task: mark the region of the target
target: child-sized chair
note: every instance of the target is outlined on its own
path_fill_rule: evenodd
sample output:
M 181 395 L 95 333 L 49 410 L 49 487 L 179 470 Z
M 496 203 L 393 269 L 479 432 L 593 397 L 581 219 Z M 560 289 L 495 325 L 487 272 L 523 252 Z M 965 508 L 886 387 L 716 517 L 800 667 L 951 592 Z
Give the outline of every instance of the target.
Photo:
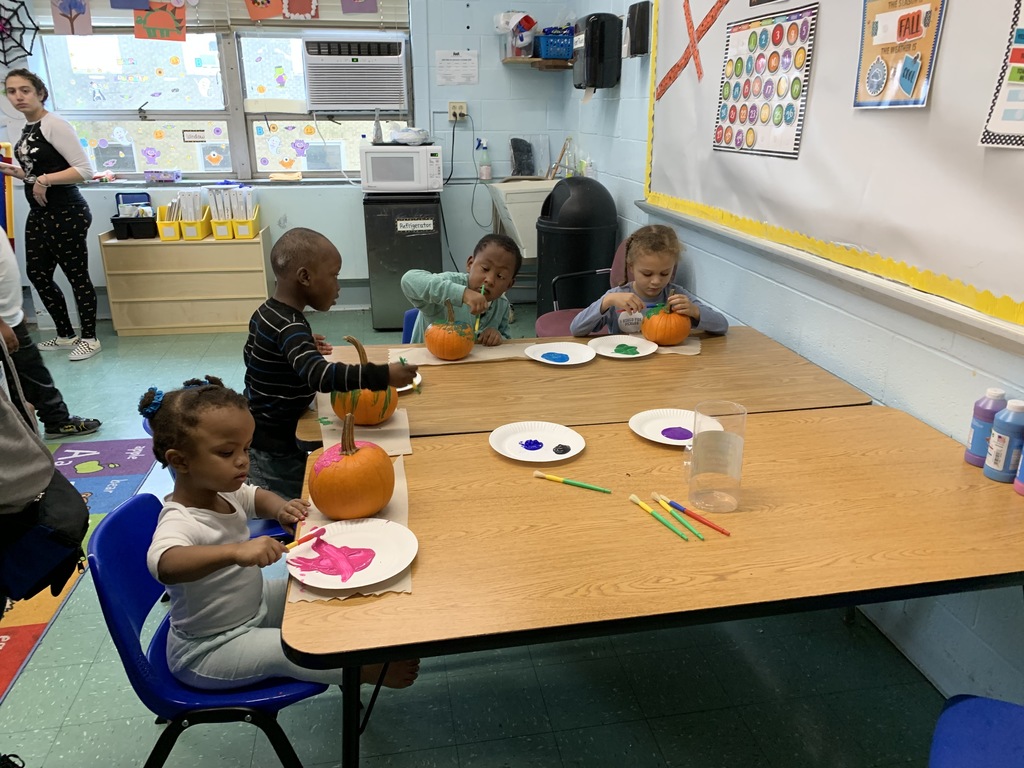
M 616 287 L 623 283 L 626 278 L 625 253 L 627 241 L 623 241 L 616 250 L 611 267 L 557 275 L 552 281 L 553 310 L 537 317 L 535 324 L 536 337 L 555 337 L 572 335 L 569 329 L 572 321 L 585 308 L 560 309 L 557 295 L 557 284 L 563 280 L 600 274 L 609 274 L 609 287 Z M 608 330 L 603 328 L 593 335 L 606 335 Z
M 402 344 L 407 344 L 411 343 L 412 333 L 420 310 L 414 307 L 409 309 L 404 313 L 402 335 Z
M 183 685 L 170 672 L 165 654 L 169 619 L 165 617 L 146 651 L 141 646 L 141 632 L 148 615 L 163 593 L 164 587 L 150 574 L 146 562 L 147 547 L 138 544 L 152 539 L 163 504 L 152 494 L 141 494 L 128 499 L 102 520 L 89 540 L 88 551 L 89 568 L 107 626 L 133 689 L 147 708 L 167 723 L 145 764 L 146 768 L 159 768 L 164 765 L 179 735 L 188 727 L 198 724 L 234 722 L 250 722 L 264 731 L 282 764 L 290 768 L 301 768 L 301 763 L 277 719 L 278 712 L 285 707 L 323 692 L 329 686 L 283 678 L 272 679 L 253 685 L 220 691 L 203 691 Z
M 1024 765 L 1024 706 L 991 698 L 968 695 L 956 695 L 947 701 L 937 721 L 932 740 L 928 768 L 1018 768 Z

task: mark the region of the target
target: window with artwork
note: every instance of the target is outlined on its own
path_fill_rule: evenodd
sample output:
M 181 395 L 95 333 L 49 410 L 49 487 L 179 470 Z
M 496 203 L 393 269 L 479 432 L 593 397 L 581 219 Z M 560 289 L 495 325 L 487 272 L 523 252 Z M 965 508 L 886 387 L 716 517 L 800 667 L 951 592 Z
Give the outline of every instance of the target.
M 136 38 L 130 28 L 132 12 L 91 8 L 93 34 L 84 33 L 80 14 L 62 10 L 66 2 L 36 0 L 32 6 L 43 29 L 31 65 L 46 81 L 52 96 L 47 106 L 72 122 L 97 169 L 136 179 L 148 170 L 180 170 L 185 178 L 255 178 L 290 169 L 319 177 L 358 176 L 360 141 L 372 135 L 375 106 L 379 106 L 383 124 L 407 127 L 412 95 L 400 108 L 377 96 L 377 88 L 366 88 L 364 102 L 310 109 L 303 40 L 354 31 L 369 38 L 383 30 L 408 38 L 408 0 L 377 0 L 370 14 L 365 0 L 346 0 L 337 8 L 319 7 L 321 26 L 273 26 L 274 19 L 266 19 L 258 29 L 251 25 L 245 0 L 233 0 L 222 6 L 186 4 L 186 15 L 198 13 L 198 24 L 188 27 L 183 40 Z M 46 26 L 74 25 L 75 34 L 47 34 Z M 407 55 L 402 58 L 411 92 L 411 65 Z M 101 29 L 104 24 L 117 24 L 118 28 Z

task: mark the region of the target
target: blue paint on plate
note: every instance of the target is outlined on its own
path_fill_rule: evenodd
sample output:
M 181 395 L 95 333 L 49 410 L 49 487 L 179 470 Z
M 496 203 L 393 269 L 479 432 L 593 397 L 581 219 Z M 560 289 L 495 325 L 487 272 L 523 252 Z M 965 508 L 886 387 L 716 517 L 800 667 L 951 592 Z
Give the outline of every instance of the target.
M 546 352 L 541 355 L 542 358 L 550 362 L 557 363 L 567 363 L 570 359 L 569 355 L 561 352 Z
M 530 439 L 520 442 L 520 446 L 526 450 L 531 451 L 535 451 L 540 449 L 544 446 L 542 442 L 534 439 Z

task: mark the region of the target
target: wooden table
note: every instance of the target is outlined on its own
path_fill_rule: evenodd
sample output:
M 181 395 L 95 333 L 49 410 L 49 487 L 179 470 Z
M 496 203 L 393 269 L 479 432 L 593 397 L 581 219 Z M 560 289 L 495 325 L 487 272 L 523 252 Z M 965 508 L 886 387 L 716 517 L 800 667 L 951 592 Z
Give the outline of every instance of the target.
M 588 443 L 584 452 L 553 472 L 612 488 L 608 495 L 532 478 L 533 465 L 508 460 L 489 449 L 485 433 L 415 438 L 413 455 L 405 458 L 410 500 L 410 527 L 419 539 L 419 552 L 412 566 L 413 593 L 331 602 L 298 602 L 287 605 L 282 632 L 285 651 L 296 662 L 313 667 L 346 666 L 343 765 L 358 764 L 358 665 L 383 660 L 436 655 L 611 633 L 908 598 L 1024 583 L 1024 535 L 1018 495 L 962 461 L 963 446 L 900 411 L 874 406 L 751 414 L 748 423 L 740 510 L 712 518 L 732 532 L 730 538 L 707 530 L 705 542 L 684 542 L 627 500 L 632 492 L 647 501 L 654 490 L 686 503 L 681 451 L 638 438 L 622 423 L 577 427 Z
M 742 403 L 751 413 L 868 404 L 872 398 L 750 327 L 735 327 L 724 337 L 702 337 L 700 355 L 655 354 L 639 360 L 616 360 L 599 356 L 587 364 L 564 368 L 525 359 L 420 367 L 423 394 L 402 396 L 401 407 L 407 408 L 413 437 L 488 431 L 510 422 L 545 420 L 570 426 L 624 422 L 640 411 L 657 408 L 692 409 L 701 400 L 724 399 Z M 311 412 L 298 423 L 297 438 L 311 443 L 322 439 L 315 414 Z M 388 346 L 366 347 L 370 361 L 386 362 Z M 331 359 L 355 362 L 351 346 L 336 346 Z

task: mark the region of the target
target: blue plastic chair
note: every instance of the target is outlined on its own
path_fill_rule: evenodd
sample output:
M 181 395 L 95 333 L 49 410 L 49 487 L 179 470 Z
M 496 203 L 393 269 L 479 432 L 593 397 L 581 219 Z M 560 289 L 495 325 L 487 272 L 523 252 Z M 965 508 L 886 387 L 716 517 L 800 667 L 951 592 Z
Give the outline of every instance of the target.
M 146 563 L 147 543 L 151 540 L 163 504 L 152 494 L 142 494 L 130 498 L 104 517 L 89 540 L 88 563 L 105 620 L 132 687 L 147 709 L 168 722 L 145 764 L 145 768 L 159 768 L 164 765 L 179 735 L 188 727 L 202 723 L 251 722 L 266 734 L 282 764 L 290 768 L 301 768 L 301 764 L 289 740 L 277 720 L 277 713 L 285 707 L 325 691 L 328 685 L 279 678 L 227 691 L 203 691 L 183 685 L 169 671 L 166 655 L 166 643 L 169 621 L 166 617 L 150 644 L 148 653 L 143 651 L 140 635 L 147 617 L 164 592 L 164 587 L 150 575 Z
M 250 537 L 255 538 L 261 536 L 268 536 L 288 542 L 292 541 L 293 535 L 275 520 L 265 519 L 253 519 L 248 521 L 248 525 L 250 532 Z M 144 417 L 143 422 L 144 429 L 148 435 L 152 436 L 152 429 L 150 424 L 148 418 Z M 167 470 L 173 480 L 175 476 L 173 469 L 168 465 Z
M 402 343 L 405 344 L 411 343 L 412 333 L 419 313 L 418 309 L 414 307 L 409 309 L 404 313 L 402 335 Z
M 1024 765 L 1024 706 L 990 698 L 958 694 L 947 701 L 938 719 L 933 735 L 928 766 L 934 768 L 1018 768 Z

